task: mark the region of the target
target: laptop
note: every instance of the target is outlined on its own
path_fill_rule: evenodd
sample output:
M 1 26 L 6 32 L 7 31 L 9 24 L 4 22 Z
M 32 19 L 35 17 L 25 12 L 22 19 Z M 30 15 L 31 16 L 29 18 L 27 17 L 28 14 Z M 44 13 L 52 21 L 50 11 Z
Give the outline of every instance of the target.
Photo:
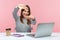
M 36 33 L 30 34 L 26 34 L 29 36 L 37 38 L 42 37 L 46 37 L 51 35 L 53 30 L 54 23 L 39 23 L 37 27 Z

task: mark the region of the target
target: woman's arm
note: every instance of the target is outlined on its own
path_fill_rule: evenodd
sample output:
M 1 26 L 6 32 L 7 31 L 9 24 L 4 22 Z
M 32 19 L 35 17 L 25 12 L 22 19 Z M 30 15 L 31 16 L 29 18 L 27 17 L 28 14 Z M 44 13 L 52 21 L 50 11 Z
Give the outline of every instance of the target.
M 15 7 L 13 11 L 13 16 L 15 20 L 15 22 L 18 18 L 17 11 L 18 13 L 19 7 Z
M 36 24 L 36 20 L 34 16 L 30 15 L 31 16 L 26 16 L 24 15 L 25 18 L 31 20 L 31 24 L 35 25 Z
M 35 19 L 31 19 L 31 24 L 35 25 L 36 23 L 36 19 L 34 18 Z

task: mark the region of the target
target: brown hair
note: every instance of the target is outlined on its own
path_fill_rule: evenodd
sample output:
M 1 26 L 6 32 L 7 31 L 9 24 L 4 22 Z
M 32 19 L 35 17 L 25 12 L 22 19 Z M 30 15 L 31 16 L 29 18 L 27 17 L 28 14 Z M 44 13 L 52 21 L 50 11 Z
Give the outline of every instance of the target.
M 25 12 L 25 9 L 21 9 L 21 13 L 20 20 L 23 24 L 23 17 L 24 19 L 23 12 L 24 10 Z M 32 13 L 30 13 L 30 8 L 27 4 L 26 7 L 27 7 L 29 11 L 27 12 L 29 13 L 28 16 Z M 30 25 L 31 23 L 29 19 L 27 19 L 27 24 Z

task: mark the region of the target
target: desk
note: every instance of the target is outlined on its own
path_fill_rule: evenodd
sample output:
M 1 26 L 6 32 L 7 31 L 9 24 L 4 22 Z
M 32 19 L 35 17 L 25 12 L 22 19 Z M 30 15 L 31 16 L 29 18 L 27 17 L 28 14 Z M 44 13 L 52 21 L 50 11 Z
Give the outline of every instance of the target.
M 52 35 L 48 37 L 36 38 L 34 38 L 32 37 L 27 36 L 25 35 L 30 33 L 16 33 L 17 34 L 23 34 L 25 36 L 23 37 L 19 37 L 9 36 L 9 37 L 4 34 L 6 33 L 0 33 L 0 40 L 60 40 L 60 33 L 52 33 Z M 13 33 L 12 32 L 12 34 L 13 34 Z M 15 34 L 15 33 L 14 33 L 14 34 Z

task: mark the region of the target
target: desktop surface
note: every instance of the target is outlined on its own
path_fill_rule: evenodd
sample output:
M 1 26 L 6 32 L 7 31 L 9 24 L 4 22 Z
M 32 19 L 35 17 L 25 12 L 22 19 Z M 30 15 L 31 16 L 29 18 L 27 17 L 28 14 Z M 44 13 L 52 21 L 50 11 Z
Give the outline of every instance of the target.
M 60 40 L 60 33 L 54 32 L 51 34 L 51 36 L 38 38 L 34 38 L 26 35 L 29 34 L 33 34 L 31 33 L 10 33 L 12 34 L 16 34 L 25 35 L 20 37 L 14 36 L 6 36 L 6 33 L 0 33 L 0 40 Z

